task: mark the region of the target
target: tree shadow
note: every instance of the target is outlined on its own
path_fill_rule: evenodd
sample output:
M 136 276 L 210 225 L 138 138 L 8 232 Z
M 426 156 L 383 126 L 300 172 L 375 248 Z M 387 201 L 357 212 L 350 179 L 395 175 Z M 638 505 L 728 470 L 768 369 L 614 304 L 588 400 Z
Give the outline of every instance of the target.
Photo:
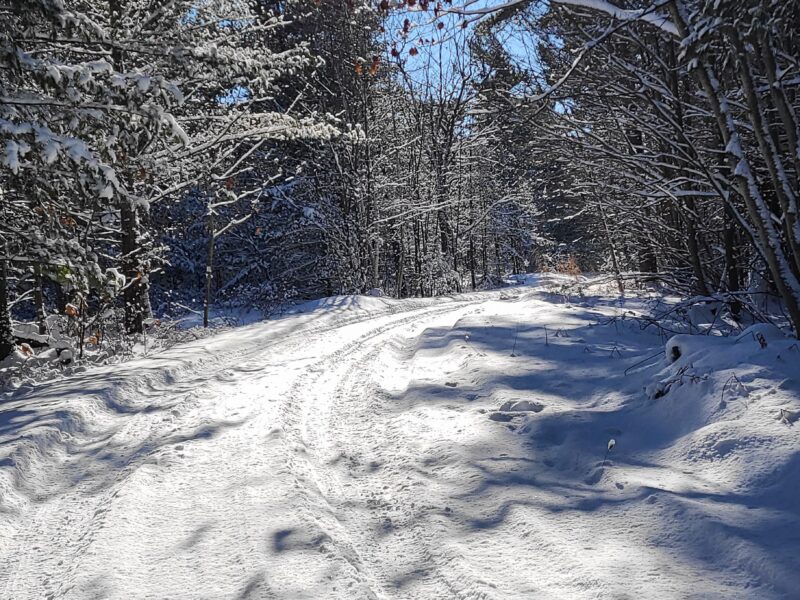
M 717 572 L 725 562 L 755 586 L 790 596 L 800 587 L 800 487 L 786 483 L 800 481 L 800 451 L 782 457 L 762 483 L 748 474 L 745 488 L 732 480 L 729 486 L 705 476 L 702 461 L 686 466 L 664 462 L 669 450 L 681 446 L 685 436 L 706 426 L 711 416 L 708 404 L 687 400 L 688 393 L 649 400 L 641 390 L 664 365 L 659 362 L 632 369 L 662 348 L 658 336 L 630 323 L 600 325 L 588 322 L 602 316 L 600 312 L 577 309 L 570 326 L 545 333 L 542 326 L 509 323 L 497 318 L 490 324 L 462 321 L 453 329 L 438 328 L 425 331 L 416 347 L 428 357 L 441 353 L 467 353 L 483 367 L 473 381 L 465 369 L 442 376 L 442 382 L 418 382 L 389 396 L 389 410 L 401 413 L 429 408 L 459 408 L 474 411 L 475 404 L 486 408 L 487 423 L 503 398 L 517 396 L 541 400 L 545 407 L 540 413 L 506 413 L 458 451 L 468 463 L 459 478 L 450 482 L 449 495 L 441 501 L 453 504 L 453 516 L 467 537 L 510 527 L 512 513 L 565 515 L 591 528 L 597 515 L 636 519 L 651 513 L 641 524 L 651 530 L 652 547 L 668 551 L 671 556 L 723 580 L 727 574 Z M 429 456 L 420 456 L 408 469 L 426 485 L 431 481 Z M 713 382 L 699 382 L 696 394 L 709 394 Z M 613 437 L 617 443 L 604 463 L 608 440 Z M 492 359 L 507 367 L 503 372 L 491 371 Z M 458 386 L 447 387 L 444 380 L 456 381 L 461 376 Z M 558 399 L 558 411 L 547 400 Z

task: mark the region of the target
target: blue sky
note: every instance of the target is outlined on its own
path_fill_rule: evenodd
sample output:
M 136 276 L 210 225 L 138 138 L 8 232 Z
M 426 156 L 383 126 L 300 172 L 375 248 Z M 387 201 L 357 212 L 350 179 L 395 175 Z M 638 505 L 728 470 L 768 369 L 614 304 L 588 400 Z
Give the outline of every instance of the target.
M 466 29 L 462 28 L 464 17 L 454 14 L 447 14 L 434 20 L 432 11 L 406 10 L 392 13 L 386 23 L 386 39 L 390 48 L 395 43 L 406 70 L 418 84 L 435 77 L 430 73 L 425 73 L 426 69 L 445 69 L 447 78 L 452 75 L 449 71 L 453 65 L 468 62 L 468 48 L 465 40 L 473 33 L 476 19 L 472 16 Z M 539 38 L 520 19 L 512 19 L 496 32 L 498 39 L 509 54 L 513 63 L 522 70 L 539 74 L 541 69 L 536 49 Z M 480 0 L 470 5 L 471 10 L 502 4 L 497 0 Z M 550 8 L 545 0 L 533 6 L 534 14 L 543 14 Z M 408 36 L 402 36 L 403 21 L 407 18 L 415 25 Z M 415 56 L 408 54 L 413 46 L 420 53 Z M 439 30 L 438 23 L 443 23 L 443 27 Z M 558 43 L 557 39 L 549 42 Z

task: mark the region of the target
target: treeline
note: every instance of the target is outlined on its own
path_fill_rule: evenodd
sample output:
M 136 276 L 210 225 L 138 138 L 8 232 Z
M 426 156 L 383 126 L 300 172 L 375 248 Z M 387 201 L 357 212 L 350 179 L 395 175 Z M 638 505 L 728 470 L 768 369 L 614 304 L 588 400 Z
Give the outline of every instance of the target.
M 532 49 L 522 69 L 531 76 L 523 92 L 509 99 L 508 108 L 535 128 L 537 146 L 547 147 L 551 161 L 564 166 L 568 194 L 585 200 L 611 271 L 651 273 L 688 295 L 717 300 L 725 306 L 724 318 L 784 318 L 800 334 L 800 225 L 798 221 L 800 158 L 800 4 L 794 0 L 692 0 L 588 2 L 554 0 L 546 11 L 540 2 L 523 1 L 500 4 L 483 16 L 485 29 L 497 40 L 512 30 L 518 34 L 513 42 L 498 43 L 512 57 L 526 39 Z M 468 2 L 455 9 L 469 13 Z
M 101 347 L 104 339 L 140 333 L 152 322 L 151 285 L 164 264 L 164 232 L 154 220 L 153 208 L 198 193 L 207 198 L 208 218 L 213 221 L 214 207 L 257 201 L 265 180 L 280 177 L 281 167 L 265 160 L 265 146 L 284 140 L 323 139 L 336 133 L 328 119 L 289 104 L 293 81 L 319 62 L 301 42 L 282 49 L 284 18 L 262 3 L 223 1 L 196 2 L 104 1 L 62 2 L 32 0 L 0 5 L 0 133 L 2 137 L 0 219 L 0 358 L 8 355 L 18 337 L 11 331 L 11 315 L 37 321 L 37 331 L 26 330 L 30 345 L 63 345 L 66 330 L 81 354 L 86 343 Z M 256 173 L 246 187 L 229 184 L 244 173 Z
M 339 3 L 217 0 L 169 2 L 102 0 L 69 1 L 31 0 L 0 5 L 0 358 L 50 347 L 69 360 L 88 351 L 105 358 L 130 346 L 166 315 L 202 310 L 207 324 L 211 305 L 222 303 L 271 307 L 291 299 L 382 289 L 397 296 L 432 295 L 493 284 L 504 272 L 537 268 L 551 243 L 535 200 L 546 186 L 542 164 L 511 140 L 513 120 L 481 118 L 482 103 L 494 101 L 482 92 L 477 76 L 489 77 L 490 70 L 466 51 L 469 37 L 463 32 L 458 50 L 445 56 L 422 53 L 410 71 L 391 41 L 398 24 L 390 9 L 369 1 Z M 399 29 L 408 41 L 411 33 L 401 19 Z
M 431 52 L 409 55 L 410 44 L 401 55 L 392 41 L 403 21 L 374 3 L 360 4 L 294 4 L 292 36 L 310 40 L 310 53 L 322 59 L 298 104 L 336 116 L 341 134 L 319 144 L 307 140 L 277 149 L 284 164 L 291 164 L 292 176 L 265 190 L 265 208 L 220 241 L 213 274 L 215 299 L 221 302 L 247 300 L 258 304 L 344 293 L 361 293 L 377 288 L 398 297 L 435 295 L 496 284 L 503 273 L 538 269 L 550 258 L 556 225 L 544 223 L 539 216 L 558 212 L 552 205 L 543 205 L 547 182 L 558 179 L 540 152 L 536 157 L 512 138 L 518 127 L 513 117 L 480 117 L 495 100 L 483 93 L 479 79 L 492 73 L 470 48 L 472 37 L 465 31 L 449 41 L 449 49 L 443 57 Z M 165 222 L 183 222 L 168 245 L 179 253 L 164 270 L 185 289 L 198 289 L 206 262 L 197 259 L 204 239 L 198 217 L 205 209 L 201 200 L 188 198 L 166 206 Z M 556 186 L 551 186 L 550 196 L 563 203 Z
M 25 1 L 0 6 L 0 358 L 39 346 L 108 357 L 135 342 L 162 317 L 199 310 L 208 324 L 212 305 L 270 307 L 292 300 L 379 289 L 399 297 L 435 295 L 495 285 L 507 273 L 568 266 L 610 272 L 622 287 L 633 278 L 659 282 L 683 294 L 716 301 L 728 320 L 783 318 L 800 331 L 800 225 L 798 221 L 800 66 L 800 11 L 796 0 L 536 1 L 473 3 L 239 0 L 156 2 L 149 0 Z

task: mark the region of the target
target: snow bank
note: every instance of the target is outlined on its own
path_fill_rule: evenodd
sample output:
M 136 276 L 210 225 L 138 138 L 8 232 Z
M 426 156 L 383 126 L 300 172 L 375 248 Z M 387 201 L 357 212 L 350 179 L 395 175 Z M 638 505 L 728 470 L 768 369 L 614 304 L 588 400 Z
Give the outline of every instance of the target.
M 404 416 L 404 426 L 416 434 L 411 451 L 425 458 L 419 463 L 450 491 L 449 507 L 466 521 L 466 535 L 458 541 L 460 552 L 497 587 L 487 598 L 525 597 L 508 565 L 536 571 L 539 587 L 530 595 L 585 598 L 600 596 L 775 598 L 791 597 L 800 584 L 800 503 L 800 441 L 795 430 L 800 414 L 800 347 L 774 326 L 756 325 L 737 336 L 681 335 L 660 344 L 658 334 L 629 316 L 646 312 L 648 305 L 633 298 L 564 303 L 543 295 L 522 295 L 509 301 L 486 303 L 482 311 L 458 321 L 451 329 L 431 328 L 416 343 L 411 367 L 413 382 L 401 387 L 394 372 L 380 378 L 398 404 L 413 406 L 419 417 Z M 488 572 L 504 572 L 504 577 L 491 578 Z
M 350 311 L 378 312 L 386 310 L 396 305 L 396 301 L 390 298 L 382 297 L 376 294 L 368 295 L 341 295 L 323 298 L 306 302 L 293 307 L 285 312 L 285 314 L 294 314 L 307 313 L 317 311 L 331 311 L 335 312 Z

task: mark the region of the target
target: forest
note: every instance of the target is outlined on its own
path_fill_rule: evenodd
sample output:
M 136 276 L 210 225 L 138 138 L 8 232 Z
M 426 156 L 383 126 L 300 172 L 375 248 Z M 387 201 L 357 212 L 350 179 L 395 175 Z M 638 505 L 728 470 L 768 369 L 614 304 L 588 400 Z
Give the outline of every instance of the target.
M 621 287 L 655 281 L 680 295 L 720 301 L 733 319 L 743 311 L 763 319 L 778 305 L 796 332 L 800 326 L 800 230 L 798 223 L 798 8 L 795 2 L 666 2 L 621 8 L 609 3 L 576 1 L 489 3 L 345 1 L 71 2 L 17 1 L 2 7 L 2 194 L 0 228 L 0 355 L 7 357 L 17 343 L 44 344 L 50 335 L 75 357 L 89 345 L 106 356 L 121 352 L 157 320 L 206 309 L 215 305 L 250 304 L 268 310 L 288 301 L 379 289 L 397 298 L 431 296 L 495 286 L 504 273 L 564 269 L 610 273 Z

